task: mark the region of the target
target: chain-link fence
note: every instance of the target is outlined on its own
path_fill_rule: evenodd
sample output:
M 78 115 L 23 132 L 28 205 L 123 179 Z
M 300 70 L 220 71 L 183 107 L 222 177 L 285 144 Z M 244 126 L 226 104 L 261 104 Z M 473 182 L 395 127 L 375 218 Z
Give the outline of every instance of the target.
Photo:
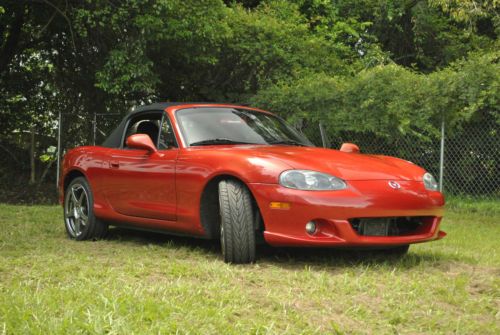
M 123 118 L 123 114 L 117 113 L 108 113 L 106 114 L 94 113 L 92 118 L 86 118 L 79 115 L 62 113 L 59 114 L 58 129 L 58 151 L 61 154 L 56 158 L 58 159 L 56 176 L 59 176 L 60 163 L 65 153 L 70 149 L 84 145 L 100 145 L 114 129 Z
M 356 143 L 364 153 L 388 155 L 406 159 L 425 168 L 440 180 L 441 185 L 444 191 L 449 194 L 464 194 L 474 196 L 500 196 L 500 142 L 498 125 L 494 119 L 484 122 L 469 123 L 458 131 L 447 131 L 444 123 L 441 138 L 430 140 L 419 140 L 413 137 L 404 136 L 392 137 L 384 137 L 373 134 L 340 131 L 334 133 L 328 132 L 318 123 L 303 124 L 302 130 L 315 145 L 333 148 L 339 148 L 345 142 Z M 94 114 L 93 118 L 85 119 L 69 114 L 61 114 L 61 132 L 60 151 L 63 155 L 67 150 L 80 145 L 91 145 L 100 144 L 122 119 L 123 115 L 118 113 L 112 114 Z
M 102 143 L 107 136 L 118 124 L 123 119 L 123 114 L 116 113 L 100 114 L 93 114 L 93 118 L 86 118 L 72 114 L 64 114 L 63 112 L 60 116 L 60 139 L 61 153 L 65 153 L 69 149 L 82 145 L 98 145 Z
M 498 134 L 498 126 L 495 120 L 489 122 L 469 123 L 458 131 L 448 131 L 444 123 L 444 138 L 437 138 L 433 140 L 419 140 L 413 137 L 402 136 L 378 136 L 374 134 L 343 131 L 327 132 L 318 122 L 302 123 L 300 127 L 302 132 L 316 145 L 339 149 L 342 143 L 349 142 L 357 144 L 363 153 L 388 155 L 405 159 L 425 168 L 440 180 L 444 191 L 449 194 L 458 194 L 478 196 L 500 197 L 500 140 Z M 100 145 L 121 120 L 124 114 L 116 113 L 112 114 L 94 114 L 92 118 L 85 118 L 69 114 L 60 114 L 60 151 L 62 155 L 69 149 L 82 145 Z
M 342 143 L 349 142 L 357 144 L 363 153 L 387 155 L 405 159 L 425 168 L 438 179 L 442 181 L 442 188 L 447 194 L 496 197 L 500 197 L 500 141 L 498 124 L 494 119 L 484 122 L 471 122 L 459 130 L 448 131 L 444 122 L 440 138 L 432 140 L 420 140 L 402 135 L 398 137 L 384 137 L 373 134 L 339 131 L 334 133 L 325 131 L 324 127 L 317 123 L 307 125 L 302 130 L 316 145 L 339 149 Z
M 0 134 L 0 202 L 27 203 L 50 203 L 56 200 L 55 187 L 58 183 L 62 159 L 68 150 L 83 145 L 100 145 L 122 119 L 124 113 L 92 114 L 62 113 L 50 113 L 50 118 L 31 127 L 21 127 L 17 130 Z
M 476 197 L 489 197 L 500 199 L 500 143 L 498 122 L 494 113 L 490 118 L 470 121 L 460 127 L 445 125 L 444 136 L 435 136 L 431 139 L 424 140 L 419 138 L 400 135 L 385 135 L 350 131 L 334 130 L 319 126 L 318 121 L 302 120 L 298 128 L 317 145 L 333 148 L 339 148 L 343 142 L 357 143 L 363 153 L 388 155 L 403 158 L 423 167 L 441 180 L 444 192 L 449 195 L 464 195 Z M 125 113 L 94 114 L 84 115 L 62 113 L 55 116 L 48 126 L 12 132 L 0 135 L 0 188 L 3 188 L 3 199 L 23 201 L 32 193 L 31 201 L 38 201 L 45 189 L 36 194 L 32 192 L 32 186 L 55 185 L 59 176 L 60 160 L 69 149 L 83 145 L 100 145 L 121 120 Z M 30 187 L 24 192 L 19 191 L 28 180 Z M 343 129 L 338 124 L 335 129 Z

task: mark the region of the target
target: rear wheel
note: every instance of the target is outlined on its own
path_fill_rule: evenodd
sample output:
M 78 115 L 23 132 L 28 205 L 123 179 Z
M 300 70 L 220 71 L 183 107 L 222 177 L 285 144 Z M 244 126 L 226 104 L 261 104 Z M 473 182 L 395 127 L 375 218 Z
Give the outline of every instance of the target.
M 102 239 L 106 234 L 108 229 L 107 225 L 95 217 L 93 210 L 93 196 L 89 185 L 87 181 L 84 177 L 78 177 L 71 181 L 65 191 L 64 210 L 64 218 L 66 231 L 69 237 L 76 240 L 89 240 Z
M 252 202 L 250 193 L 244 184 L 234 180 L 224 180 L 219 183 L 219 197 L 221 222 L 220 227 L 220 239 L 222 252 L 225 262 L 232 263 L 250 263 L 255 261 L 256 249 Z

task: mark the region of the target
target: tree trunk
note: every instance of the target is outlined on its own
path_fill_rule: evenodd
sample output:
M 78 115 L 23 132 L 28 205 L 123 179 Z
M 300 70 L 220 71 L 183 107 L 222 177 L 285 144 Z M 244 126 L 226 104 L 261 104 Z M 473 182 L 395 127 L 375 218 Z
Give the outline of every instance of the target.
M 30 146 L 30 170 L 31 168 L 30 175 L 30 184 L 34 184 L 36 181 L 35 174 L 35 170 L 36 166 L 35 165 L 35 128 L 33 125 L 30 129 L 30 137 L 31 141 Z

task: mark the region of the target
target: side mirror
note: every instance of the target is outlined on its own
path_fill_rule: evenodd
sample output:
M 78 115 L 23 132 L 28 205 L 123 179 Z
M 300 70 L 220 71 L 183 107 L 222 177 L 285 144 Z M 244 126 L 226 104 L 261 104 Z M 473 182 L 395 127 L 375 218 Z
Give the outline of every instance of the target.
M 149 135 L 143 134 L 136 134 L 129 136 L 126 141 L 126 145 L 131 148 L 146 150 L 153 153 L 157 152 L 157 150 L 151 139 Z
M 343 143 L 340 149 L 340 151 L 350 153 L 359 153 L 360 151 L 359 147 L 355 144 L 351 143 Z

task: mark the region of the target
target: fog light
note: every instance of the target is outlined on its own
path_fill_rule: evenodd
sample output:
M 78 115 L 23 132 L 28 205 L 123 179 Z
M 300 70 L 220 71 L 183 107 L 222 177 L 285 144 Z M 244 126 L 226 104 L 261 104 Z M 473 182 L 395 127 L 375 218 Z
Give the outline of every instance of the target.
M 311 234 L 311 235 L 315 234 L 317 230 L 316 223 L 312 221 L 311 221 L 307 223 L 305 227 L 307 233 Z

